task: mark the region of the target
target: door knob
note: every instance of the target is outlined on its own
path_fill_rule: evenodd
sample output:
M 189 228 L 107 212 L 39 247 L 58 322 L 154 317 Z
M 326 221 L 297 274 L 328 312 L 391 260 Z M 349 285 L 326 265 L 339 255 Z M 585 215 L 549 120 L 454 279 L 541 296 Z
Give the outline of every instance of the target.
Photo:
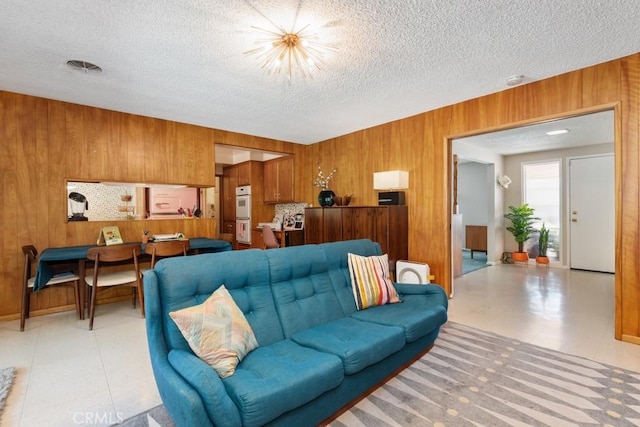
M 576 218 L 572 218 L 571 221 L 573 222 L 577 222 L 577 219 Z

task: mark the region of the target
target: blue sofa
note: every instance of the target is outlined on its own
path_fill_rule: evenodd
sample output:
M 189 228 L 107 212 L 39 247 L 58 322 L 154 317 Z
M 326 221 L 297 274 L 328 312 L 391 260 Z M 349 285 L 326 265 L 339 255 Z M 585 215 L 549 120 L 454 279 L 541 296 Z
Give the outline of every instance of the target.
M 447 319 L 447 298 L 440 286 L 394 284 L 402 302 L 357 311 L 352 293 L 347 254 L 382 255 L 378 244 L 366 239 L 313 245 L 298 246 L 266 251 L 256 249 L 164 259 L 144 275 L 147 334 L 153 371 L 161 397 L 169 413 L 178 426 L 205 426 L 316 425 L 429 350 Z M 251 325 L 259 346 L 242 359 L 232 377 L 221 379 L 211 367 L 195 355 L 167 313 L 202 303 L 223 283 Z

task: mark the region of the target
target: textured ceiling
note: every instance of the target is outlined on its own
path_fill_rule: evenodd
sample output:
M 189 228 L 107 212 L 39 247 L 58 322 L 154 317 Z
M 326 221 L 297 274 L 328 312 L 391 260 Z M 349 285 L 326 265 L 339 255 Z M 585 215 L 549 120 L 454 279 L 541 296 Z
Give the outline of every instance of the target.
M 104 0 L 100 1 L 64 0 L 2 0 L 0 18 L 0 89 L 76 103 L 305 144 L 316 142 L 504 89 L 508 76 L 523 73 L 526 83 L 620 57 L 640 51 L 640 9 L 636 0 L 403 0 L 281 0 L 277 1 L 251 0 L 206 1 L 198 0 Z M 249 27 L 273 28 L 273 24 L 296 30 L 309 23 L 324 41 L 340 46 L 325 58 L 326 68 L 310 79 L 274 77 L 260 69 L 255 58 L 242 53 L 253 48 L 256 36 Z M 101 74 L 76 72 L 64 64 L 70 59 L 90 61 L 104 68 Z

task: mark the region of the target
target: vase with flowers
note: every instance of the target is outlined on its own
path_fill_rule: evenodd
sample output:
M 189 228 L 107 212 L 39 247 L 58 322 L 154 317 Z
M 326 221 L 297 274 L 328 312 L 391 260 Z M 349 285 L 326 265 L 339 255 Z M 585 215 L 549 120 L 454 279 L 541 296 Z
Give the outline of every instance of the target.
M 333 177 L 337 169 L 334 169 L 330 174 L 325 177 L 324 173 L 320 165 L 318 163 L 318 174 L 316 178 L 313 183 L 313 185 L 322 189 L 318 196 L 318 202 L 322 207 L 329 206 L 333 206 L 334 204 L 335 193 L 329 189 L 329 183 Z

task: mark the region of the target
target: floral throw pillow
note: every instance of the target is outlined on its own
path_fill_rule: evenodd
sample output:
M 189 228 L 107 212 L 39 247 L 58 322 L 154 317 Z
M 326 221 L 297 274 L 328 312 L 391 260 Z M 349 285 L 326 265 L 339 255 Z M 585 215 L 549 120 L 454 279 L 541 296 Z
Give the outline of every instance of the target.
M 191 348 L 197 356 L 213 367 L 221 378 L 233 375 L 237 365 L 250 351 L 258 347 L 258 343 L 250 326 L 241 310 L 239 309 L 226 288 L 223 284 L 202 304 L 169 313 Z

